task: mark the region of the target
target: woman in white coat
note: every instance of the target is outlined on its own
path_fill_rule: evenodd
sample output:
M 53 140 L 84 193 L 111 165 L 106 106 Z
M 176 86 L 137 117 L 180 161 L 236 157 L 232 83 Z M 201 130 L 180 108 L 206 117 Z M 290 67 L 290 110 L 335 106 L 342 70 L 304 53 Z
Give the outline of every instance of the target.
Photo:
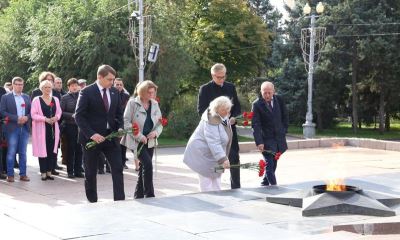
M 183 162 L 191 169 L 199 174 L 200 189 L 202 192 L 209 191 L 217 191 L 221 189 L 220 185 L 221 181 L 221 172 L 216 172 L 214 168 L 220 164 L 222 164 L 225 169 L 230 167 L 228 158 L 230 146 L 232 141 L 232 131 L 229 122 L 229 117 L 232 104 L 229 98 L 222 96 L 213 100 L 210 104 L 208 109 L 204 112 L 196 129 L 190 138 L 185 150 Z

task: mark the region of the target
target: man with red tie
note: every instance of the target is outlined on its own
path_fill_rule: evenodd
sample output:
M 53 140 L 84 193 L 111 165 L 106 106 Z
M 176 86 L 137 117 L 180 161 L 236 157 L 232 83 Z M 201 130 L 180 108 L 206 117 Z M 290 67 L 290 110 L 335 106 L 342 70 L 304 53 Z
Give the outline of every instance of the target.
M 96 179 L 99 157 L 102 152 L 105 155 L 111 167 L 114 197 L 115 201 L 125 199 L 123 175 L 123 169 L 119 139 L 105 140 L 106 136 L 113 132 L 123 128 L 123 117 L 122 106 L 118 90 L 112 86 L 117 72 L 110 65 L 103 65 L 98 68 L 96 82 L 88 86 L 81 90 L 79 96 L 75 113 L 75 119 L 79 129 L 78 142 L 82 144 L 85 174 L 85 189 L 87 198 L 89 202 L 97 202 L 98 198 L 97 193 L 97 181 Z M 95 146 L 86 150 L 85 146 L 89 141 L 94 141 L 99 143 Z

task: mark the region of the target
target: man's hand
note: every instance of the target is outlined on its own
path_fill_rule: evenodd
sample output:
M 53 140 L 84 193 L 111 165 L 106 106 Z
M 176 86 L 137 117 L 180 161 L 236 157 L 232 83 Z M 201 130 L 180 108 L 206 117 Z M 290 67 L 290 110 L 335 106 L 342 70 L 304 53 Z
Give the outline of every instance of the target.
M 264 151 L 264 144 L 261 144 L 257 145 L 258 150 L 262 152 Z
M 96 143 L 100 143 L 106 140 L 105 139 L 102 135 L 95 133 L 97 134 L 94 134 L 91 138 L 91 140 L 95 141 Z
M 156 138 L 157 134 L 155 131 L 150 132 L 147 136 L 147 139 L 152 139 Z
M 25 124 L 28 120 L 29 119 L 25 116 L 21 116 L 23 117 L 18 117 L 18 119 L 17 123 L 20 125 L 21 125 Z
M 232 117 L 229 119 L 230 125 L 234 125 L 236 122 L 236 121 L 235 117 Z

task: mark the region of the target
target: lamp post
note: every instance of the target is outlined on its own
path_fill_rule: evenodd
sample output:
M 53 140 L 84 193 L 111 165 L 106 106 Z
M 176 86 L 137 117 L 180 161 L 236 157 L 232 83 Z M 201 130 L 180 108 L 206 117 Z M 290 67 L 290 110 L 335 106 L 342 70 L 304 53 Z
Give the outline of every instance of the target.
M 310 28 L 304 29 L 302 31 L 302 37 L 303 43 L 302 42 L 303 57 L 306 63 L 308 62 L 308 93 L 307 106 L 306 121 L 303 125 L 303 136 L 306 138 L 315 138 L 315 128 L 316 124 L 313 123 L 312 104 L 313 78 L 315 62 L 314 61 L 316 38 L 320 49 L 323 45 L 324 41 L 325 28 L 317 30 L 324 30 L 322 31 L 318 31 L 318 36 L 316 36 L 316 32 L 315 22 L 317 15 L 312 10 L 309 4 L 307 2 L 303 9 L 303 13 L 310 16 L 311 21 Z M 324 11 L 324 7 L 320 1 L 316 7 L 316 13 L 320 14 Z M 308 60 L 307 57 L 307 45 L 305 41 L 308 38 L 303 36 L 303 35 L 307 35 L 309 31 L 310 36 Z

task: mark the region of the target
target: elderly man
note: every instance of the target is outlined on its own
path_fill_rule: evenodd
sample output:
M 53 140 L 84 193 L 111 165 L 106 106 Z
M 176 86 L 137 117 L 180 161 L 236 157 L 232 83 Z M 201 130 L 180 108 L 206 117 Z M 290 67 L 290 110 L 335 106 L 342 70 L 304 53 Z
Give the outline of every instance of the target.
M 211 101 L 218 97 L 222 96 L 226 96 L 232 101 L 233 105 L 231 111 L 230 118 L 230 122 L 232 129 L 233 134 L 231 148 L 229 154 L 229 160 L 230 164 L 239 164 L 239 149 L 237 133 L 235 124 L 236 122 L 234 116 L 238 116 L 241 112 L 241 108 L 240 103 L 238 99 L 236 90 L 235 86 L 231 83 L 225 81 L 226 77 L 226 68 L 222 63 L 218 63 L 212 66 L 211 71 L 212 81 L 205 84 L 200 87 L 198 98 L 198 114 L 201 116 L 208 107 Z M 240 168 L 230 168 L 231 176 L 231 188 L 233 189 L 241 187 L 240 182 Z
M 277 161 L 271 153 L 284 152 L 287 150 L 286 134 L 288 127 L 288 119 L 286 106 L 281 96 L 275 94 L 274 85 L 270 82 L 267 81 L 261 84 L 261 96 L 252 104 L 252 111 L 254 114 L 252 121 L 253 134 L 257 147 L 262 153 L 267 163 L 265 176 L 261 185 L 265 186 L 277 184 L 275 173 L 277 166 Z

